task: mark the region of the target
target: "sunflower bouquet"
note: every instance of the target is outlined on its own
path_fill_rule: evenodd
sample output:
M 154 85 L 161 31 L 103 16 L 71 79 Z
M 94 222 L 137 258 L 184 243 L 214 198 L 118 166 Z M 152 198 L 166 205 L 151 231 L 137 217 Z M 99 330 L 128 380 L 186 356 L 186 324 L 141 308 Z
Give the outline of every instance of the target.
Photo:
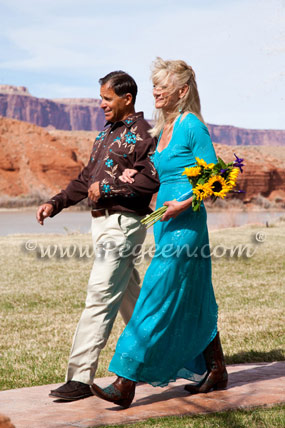
M 217 164 L 211 163 L 207 164 L 203 159 L 196 157 L 196 165 L 185 169 L 182 175 L 186 175 L 193 188 L 188 192 L 176 199 L 179 202 L 183 201 L 193 196 L 192 203 L 193 212 L 199 210 L 203 200 L 209 197 L 214 201 L 219 197 L 223 199 L 229 192 L 240 193 L 244 191 L 238 190 L 232 190 L 236 185 L 237 178 L 240 171 L 243 172 L 242 167 L 244 166 L 243 159 L 239 158 L 234 154 L 236 160 L 226 164 L 219 156 Z M 157 221 L 161 219 L 168 207 L 166 206 L 162 206 L 141 220 L 142 223 L 148 227 L 152 226 Z

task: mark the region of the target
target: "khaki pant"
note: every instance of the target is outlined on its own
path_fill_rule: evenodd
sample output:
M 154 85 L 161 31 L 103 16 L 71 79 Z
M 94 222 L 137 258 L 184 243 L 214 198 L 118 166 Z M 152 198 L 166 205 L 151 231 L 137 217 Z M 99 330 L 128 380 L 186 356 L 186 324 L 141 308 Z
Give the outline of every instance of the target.
M 143 243 L 146 233 L 145 227 L 140 224 L 141 217 L 133 214 L 121 213 L 92 219 L 92 235 L 95 258 L 88 284 L 86 304 L 78 324 L 74 337 L 67 371 L 66 380 L 75 380 L 88 384 L 92 384 L 97 367 L 100 351 L 104 348 L 110 333 L 119 308 L 125 323 L 129 321 L 140 291 L 140 280 L 138 272 L 133 263 L 137 246 Z

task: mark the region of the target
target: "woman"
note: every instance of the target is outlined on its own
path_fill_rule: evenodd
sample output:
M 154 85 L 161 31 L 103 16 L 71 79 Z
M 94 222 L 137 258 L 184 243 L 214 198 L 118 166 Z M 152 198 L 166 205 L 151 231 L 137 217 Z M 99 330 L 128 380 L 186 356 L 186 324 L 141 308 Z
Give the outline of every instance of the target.
M 157 386 L 164 386 L 180 377 L 201 382 L 184 387 L 191 393 L 207 392 L 213 389 L 226 389 L 228 378 L 217 328 L 217 308 L 211 280 L 211 265 L 205 207 L 202 203 L 200 211 L 194 212 L 191 207 L 192 197 L 182 202 L 178 202 L 174 199 L 189 191 L 191 185 L 183 173 L 185 167 L 194 166 L 196 156 L 210 164 L 217 161 L 211 140 L 200 111 L 200 101 L 193 69 L 183 61 L 165 61 L 158 57 L 154 64 L 152 76 L 157 119 L 152 132 L 152 136 L 159 136 L 158 146 L 153 158 L 161 183 L 157 198 L 157 208 L 165 204 L 168 208 L 161 221 L 154 225 L 156 253 L 146 273 L 139 298 L 130 321 L 119 339 L 109 370 L 117 374 L 117 380 L 107 388 L 101 389 L 94 383 L 91 388 L 94 394 L 104 399 L 125 407 L 130 405 L 134 396 L 136 383 L 142 381 Z M 128 169 L 121 179 L 131 182 L 136 171 Z

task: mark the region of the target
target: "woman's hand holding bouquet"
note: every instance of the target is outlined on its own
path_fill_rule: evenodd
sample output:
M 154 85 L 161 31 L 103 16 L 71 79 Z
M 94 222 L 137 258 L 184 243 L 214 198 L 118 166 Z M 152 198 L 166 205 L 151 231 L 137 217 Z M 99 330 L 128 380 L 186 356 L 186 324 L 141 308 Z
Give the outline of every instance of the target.
M 242 160 L 235 155 L 236 160 L 227 164 L 219 157 L 217 163 L 208 164 L 202 159 L 196 158 L 196 165 L 185 169 L 182 175 L 186 175 L 192 186 L 190 191 L 173 201 L 168 201 L 161 207 L 140 221 L 148 227 L 149 227 L 159 220 L 166 221 L 177 216 L 186 208 L 191 205 L 194 212 L 199 210 L 203 200 L 209 197 L 214 201 L 219 197 L 223 199 L 229 192 L 240 193 L 244 191 L 238 190 L 233 190 L 236 185 L 237 178 L 240 171 L 243 172 L 242 168 L 244 165 Z

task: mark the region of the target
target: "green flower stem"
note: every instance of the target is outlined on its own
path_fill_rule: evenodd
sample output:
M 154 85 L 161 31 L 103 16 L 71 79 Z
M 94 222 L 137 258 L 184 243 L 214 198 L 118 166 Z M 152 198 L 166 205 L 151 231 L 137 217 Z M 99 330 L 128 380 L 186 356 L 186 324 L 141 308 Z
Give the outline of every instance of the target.
M 141 223 L 145 225 L 148 229 L 150 227 L 159 220 L 160 220 L 166 211 L 167 210 L 167 206 L 163 206 L 159 208 L 152 213 L 148 215 L 141 220 Z

